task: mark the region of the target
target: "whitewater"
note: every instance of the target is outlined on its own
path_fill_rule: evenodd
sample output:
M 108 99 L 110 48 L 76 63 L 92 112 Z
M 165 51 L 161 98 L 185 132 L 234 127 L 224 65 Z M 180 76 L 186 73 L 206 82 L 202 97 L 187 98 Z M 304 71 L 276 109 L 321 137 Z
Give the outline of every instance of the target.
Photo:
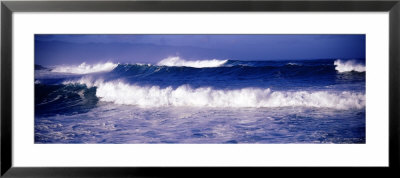
M 365 81 L 365 59 L 323 59 L 319 60 L 247 61 L 224 59 L 202 59 L 190 60 L 175 56 L 163 59 L 153 64 L 134 64 L 110 62 L 93 64 L 82 63 L 77 65 L 62 65 L 45 68 L 49 70 L 35 70 L 35 143 L 365 143 L 365 108 L 366 104 Z
M 158 86 L 146 86 L 130 85 L 120 81 L 116 81 L 104 82 L 100 80 L 92 82 L 89 78 L 83 78 L 76 81 L 67 81 L 62 84 L 69 85 L 79 84 L 91 87 L 97 87 L 96 95 L 101 101 L 112 102 L 116 104 L 134 105 L 144 107 L 177 106 L 212 107 L 275 107 L 296 106 L 319 107 L 323 107 L 340 109 L 365 108 L 365 95 L 360 92 L 350 92 L 346 91 L 340 92 L 314 91 L 315 92 L 303 91 L 271 91 L 268 87 L 267 89 L 251 88 L 247 88 L 232 90 L 220 90 L 209 87 L 203 87 L 194 89 L 188 85 L 183 85 L 176 88 L 171 87 L 161 88 Z

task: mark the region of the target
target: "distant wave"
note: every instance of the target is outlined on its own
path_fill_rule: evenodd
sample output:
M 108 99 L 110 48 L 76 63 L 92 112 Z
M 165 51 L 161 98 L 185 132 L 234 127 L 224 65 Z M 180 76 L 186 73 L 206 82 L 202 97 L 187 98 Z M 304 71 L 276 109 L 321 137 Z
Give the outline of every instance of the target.
M 53 69 L 52 72 L 65 73 L 80 74 L 84 74 L 100 72 L 105 72 L 113 70 L 114 68 L 118 66 L 118 64 L 115 64 L 111 62 L 109 62 L 92 65 L 86 64 L 85 62 L 81 64 L 73 66 L 58 66 Z
M 101 80 L 93 80 L 88 77 L 84 77 L 79 80 L 64 82 L 64 84 L 82 84 L 88 87 L 97 87 L 96 95 L 101 101 L 112 102 L 116 104 L 133 105 L 144 107 L 182 106 L 211 107 L 297 107 L 316 107 L 342 109 L 365 108 L 365 94 L 361 92 L 357 92 L 343 91 L 339 92 L 329 91 L 273 91 L 269 89 L 253 88 L 248 88 L 228 90 L 214 89 L 210 87 L 193 88 L 188 85 L 182 85 L 176 88 L 171 87 L 161 88 L 158 86 L 140 86 L 127 84 L 120 80 L 105 82 Z
M 228 61 L 229 60 L 210 59 L 212 60 L 197 60 L 193 61 L 185 60 L 179 57 L 168 57 L 158 62 L 157 65 L 164 66 L 182 66 L 199 68 L 210 67 L 218 67 L 222 65 Z
M 365 69 L 365 65 L 358 63 L 354 60 L 343 61 L 339 59 L 335 61 L 334 60 L 335 70 L 336 70 L 341 73 L 346 72 L 356 71 L 357 72 L 363 72 L 367 69 Z
M 134 66 L 155 67 L 164 67 L 162 66 L 171 67 L 178 66 L 182 67 L 203 68 L 228 67 L 242 66 L 245 67 L 264 67 L 264 69 L 271 68 L 271 69 L 281 67 L 289 66 L 293 66 L 304 67 L 304 69 L 309 68 L 321 66 L 324 67 L 330 67 L 325 64 L 321 63 L 322 64 L 304 65 L 299 63 L 291 62 L 287 63 L 278 61 L 246 61 L 224 60 L 217 59 L 203 60 L 186 60 L 179 57 L 169 57 L 159 61 L 156 65 L 146 64 L 127 64 L 121 65 L 110 62 L 91 65 L 89 64 L 83 63 L 79 65 L 67 65 L 57 66 L 50 71 L 58 73 L 85 74 L 100 72 L 106 72 L 111 71 L 119 66 L 120 67 L 130 67 Z M 357 62 L 356 60 L 341 60 L 339 59 L 334 61 L 334 69 L 340 73 L 353 71 L 358 72 L 365 72 L 365 65 Z
M 292 62 L 290 62 L 285 65 L 292 66 L 301 66 L 301 64 Z

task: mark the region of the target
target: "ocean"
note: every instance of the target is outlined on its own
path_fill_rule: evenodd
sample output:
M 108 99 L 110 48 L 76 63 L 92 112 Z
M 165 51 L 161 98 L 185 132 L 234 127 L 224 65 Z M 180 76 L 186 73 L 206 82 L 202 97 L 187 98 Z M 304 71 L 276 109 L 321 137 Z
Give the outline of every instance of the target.
M 365 107 L 366 103 L 365 90 L 365 59 L 284 60 L 253 61 L 225 60 L 218 59 L 190 61 L 175 57 L 170 57 L 160 61 L 156 64 L 129 64 L 108 62 L 92 65 L 84 63 L 77 65 L 41 66 L 35 64 L 35 143 L 86 143 L 145 144 L 156 143 L 243 144 L 271 144 L 294 143 L 306 144 L 335 143 L 366 143 Z

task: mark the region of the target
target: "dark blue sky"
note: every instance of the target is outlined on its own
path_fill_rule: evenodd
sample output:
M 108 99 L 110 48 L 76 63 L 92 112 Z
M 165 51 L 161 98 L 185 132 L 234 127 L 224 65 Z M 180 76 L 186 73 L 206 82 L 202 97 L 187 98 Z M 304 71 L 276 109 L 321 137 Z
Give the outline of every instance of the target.
M 51 65 L 70 64 L 79 64 L 83 62 L 91 64 L 109 61 L 124 63 L 156 63 L 164 58 L 171 56 L 179 56 L 184 59 L 190 60 L 211 59 L 258 60 L 312 59 L 351 58 L 365 58 L 365 35 L 35 35 L 35 63 L 47 66 Z

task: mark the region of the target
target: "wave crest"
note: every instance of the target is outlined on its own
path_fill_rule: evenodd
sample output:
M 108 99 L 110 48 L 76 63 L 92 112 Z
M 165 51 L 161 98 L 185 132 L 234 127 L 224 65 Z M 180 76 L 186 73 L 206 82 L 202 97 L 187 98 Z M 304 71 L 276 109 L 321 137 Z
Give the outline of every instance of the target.
M 228 61 L 229 60 L 217 60 L 219 59 L 203 60 L 189 61 L 179 58 L 181 57 L 169 57 L 159 61 L 157 65 L 164 66 L 182 66 L 198 68 L 213 67 L 218 67 L 222 65 Z
M 96 95 L 101 101 L 112 102 L 116 104 L 135 105 L 142 107 L 186 106 L 205 107 L 316 107 L 342 109 L 360 109 L 365 107 L 365 94 L 361 92 L 353 92 L 345 91 L 341 92 L 323 91 L 273 91 L 269 89 L 251 88 L 247 88 L 230 90 L 214 89 L 210 87 L 192 88 L 188 85 L 182 85 L 176 88 L 171 87 L 161 88 L 158 86 L 147 86 L 129 85 L 120 80 L 105 82 L 101 80 L 92 81 L 90 78 L 85 77 L 77 81 L 63 83 L 66 84 L 77 83 L 86 85 L 89 87 L 97 87 Z
M 91 65 L 87 64 L 85 62 L 81 64 L 76 66 L 58 66 L 53 69 L 52 72 L 64 73 L 81 74 L 86 74 L 100 72 L 105 72 L 113 70 L 114 68 L 118 66 L 118 64 L 115 64 L 111 62 L 108 62 L 100 64 Z
M 339 59 L 335 61 L 334 60 L 335 70 L 337 70 L 339 73 L 348 72 L 354 71 L 359 72 L 365 72 L 365 65 L 357 63 L 355 60 L 343 61 Z

